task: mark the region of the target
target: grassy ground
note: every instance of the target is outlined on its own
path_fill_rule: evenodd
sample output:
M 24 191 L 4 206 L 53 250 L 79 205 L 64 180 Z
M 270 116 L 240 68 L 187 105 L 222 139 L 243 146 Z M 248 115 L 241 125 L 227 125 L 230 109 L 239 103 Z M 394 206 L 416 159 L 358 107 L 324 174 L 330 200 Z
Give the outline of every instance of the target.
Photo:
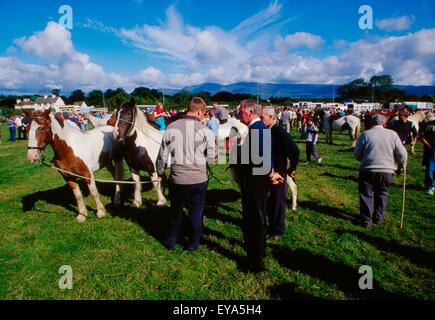
M 144 205 L 138 210 L 128 206 L 116 211 L 109 203 L 114 190 L 112 186 L 98 185 L 109 214 L 102 221 L 95 218 L 95 205 L 90 196 L 85 199 L 90 214 L 85 224 L 78 224 L 75 219 L 77 208 L 71 192 L 64 184 L 63 179 L 52 169 L 38 165 L 31 165 L 26 158 L 26 143 L 22 141 L 11 143 L 3 141 L 0 146 L 0 299 L 281 299 L 304 298 L 332 299 L 400 298 L 435 299 L 434 230 L 434 198 L 426 195 L 422 187 L 421 146 L 416 156 L 410 157 L 404 230 L 399 230 L 402 192 L 402 179 L 396 176 L 391 187 L 386 222 L 368 231 L 357 226 L 358 210 L 358 198 L 357 187 L 358 163 L 353 159 L 347 135 L 335 134 L 335 145 L 330 146 L 320 143 L 318 148 L 324 160 L 322 165 L 299 165 L 297 176 L 299 209 L 296 214 L 287 212 L 287 231 L 283 240 L 268 244 L 266 263 L 270 271 L 262 276 L 243 272 L 244 251 L 242 245 L 240 197 L 236 186 L 223 186 L 214 180 L 210 182 L 205 218 L 204 235 L 200 249 L 193 254 L 184 252 L 180 245 L 171 253 L 160 245 L 158 239 L 164 225 L 166 209 L 158 209 L 153 206 L 156 199 L 155 193 L 148 189 L 143 191 Z M 358 268 L 363 265 L 371 265 L 374 273 L 374 290 L 361 291 L 358 287 Z M 70 265 L 73 270 L 74 289 L 62 291 L 58 288 L 59 268 L 63 265 Z M 214 174 L 225 182 L 231 178 L 223 166 L 214 166 Z M 108 172 L 100 171 L 98 177 L 109 178 Z M 7 137 L 6 128 L 2 124 L 3 138 Z M 305 150 L 302 142 L 298 140 L 301 151 Z

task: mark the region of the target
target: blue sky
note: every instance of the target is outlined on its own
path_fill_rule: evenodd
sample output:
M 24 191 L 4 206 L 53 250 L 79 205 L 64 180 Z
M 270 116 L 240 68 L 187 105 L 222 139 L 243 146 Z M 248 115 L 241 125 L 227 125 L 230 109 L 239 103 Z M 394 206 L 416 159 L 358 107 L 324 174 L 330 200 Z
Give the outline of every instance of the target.
M 299 1 L 274 0 L 258 1 L 206 1 L 190 0 L 168 1 L 129 0 L 123 1 L 2 1 L 0 3 L 0 90 L 13 92 L 23 90 L 42 91 L 57 87 L 66 90 L 81 88 L 87 91 L 95 88 L 147 86 L 157 88 L 177 88 L 207 82 L 229 83 L 243 81 L 302 83 L 343 83 L 359 77 L 369 77 L 375 74 L 390 73 L 399 84 L 435 85 L 435 0 L 403 1 L 369 1 L 365 0 Z M 361 16 L 357 11 L 361 5 L 370 5 L 373 10 L 373 30 L 360 30 L 358 23 Z M 57 25 L 60 15 L 57 10 L 65 3 L 73 8 L 73 30 L 67 30 Z

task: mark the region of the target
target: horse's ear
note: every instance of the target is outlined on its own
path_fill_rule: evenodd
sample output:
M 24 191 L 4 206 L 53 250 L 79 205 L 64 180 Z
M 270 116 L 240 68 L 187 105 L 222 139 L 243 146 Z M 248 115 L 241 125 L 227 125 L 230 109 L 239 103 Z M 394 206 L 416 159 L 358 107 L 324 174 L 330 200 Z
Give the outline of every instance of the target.
M 131 97 L 130 102 L 131 105 L 135 106 L 136 104 L 136 99 L 133 97 Z
M 22 110 L 26 116 L 27 115 L 30 119 L 32 116 L 32 112 L 31 111 L 26 109 L 22 109 Z

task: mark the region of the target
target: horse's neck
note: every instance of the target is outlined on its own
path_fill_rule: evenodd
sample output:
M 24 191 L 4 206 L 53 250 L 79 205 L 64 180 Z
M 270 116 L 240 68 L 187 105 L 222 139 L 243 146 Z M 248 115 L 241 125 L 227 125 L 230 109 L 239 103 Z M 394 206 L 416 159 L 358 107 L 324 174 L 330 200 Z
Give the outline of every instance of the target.
M 142 135 L 146 140 L 149 140 L 148 143 L 155 144 L 159 146 L 160 146 L 161 141 L 163 136 L 163 131 L 160 131 L 151 126 L 147 121 L 145 117 L 142 112 L 138 109 L 137 108 L 136 118 L 135 129 L 138 135 Z
M 66 126 L 64 123 L 64 128 L 61 126 L 55 117 L 53 113 L 50 113 L 51 127 L 53 138 L 53 140 L 55 135 L 56 135 L 60 138 L 63 139 L 65 138 L 65 134 L 64 129 Z

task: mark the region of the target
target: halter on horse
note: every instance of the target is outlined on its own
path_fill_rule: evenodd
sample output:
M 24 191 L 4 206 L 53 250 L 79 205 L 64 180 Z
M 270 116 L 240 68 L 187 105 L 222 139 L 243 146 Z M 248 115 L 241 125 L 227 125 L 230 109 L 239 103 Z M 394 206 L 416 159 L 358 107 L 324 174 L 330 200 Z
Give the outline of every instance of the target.
M 130 101 L 123 104 L 117 112 L 117 119 L 113 133 L 113 137 L 122 144 L 123 150 L 123 155 L 132 172 L 132 177 L 135 182 L 135 193 L 133 205 L 136 207 L 140 207 L 142 203 L 140 176 L 140 170 L 147 171 L 151 177 L 153 185 L 157 192 L 158 198 L 157 206 L 163 206 L 167 203 L 163 194 L 161 186 L 161 179 L 157 176 L 155 164 L 164 132 L 155 129 L 148 123 L 143 112 L 136 107 L 134 99 Z
M 88 133 L 83 133 L 78 129 L 65 125 L 62 119 L 57 119 L 54 113 L 50 110 L 34 113 L 24 110 L 30 120 L 28 127 L 27 127 L 29 139 L 28 146 L 28 159 L 33 163 L 40 161 L 44 149 L 50 144 L 54 152 L 53 164 L 58 168 L 65 171 L 60 173 L 71 188 L 77 201 L 79 214 L 77 217 L 78 222 L 84 222 L 87 215 L 87 211 L 79 185 L 76 181 L 76 177 L 65 172 L 85 177 L 90 193 L 96 202 L 97 210 L 97 218 L 103 218 L 106 213 L 105 209 L 99 198 L 98 191 L 95 184 L 93 172 L 105 167 L 114 175 L 115 169 L 112 162 L 112 153 L 115 142 L 112 138 L 113 127 L 103 127 L 89 131 Z

